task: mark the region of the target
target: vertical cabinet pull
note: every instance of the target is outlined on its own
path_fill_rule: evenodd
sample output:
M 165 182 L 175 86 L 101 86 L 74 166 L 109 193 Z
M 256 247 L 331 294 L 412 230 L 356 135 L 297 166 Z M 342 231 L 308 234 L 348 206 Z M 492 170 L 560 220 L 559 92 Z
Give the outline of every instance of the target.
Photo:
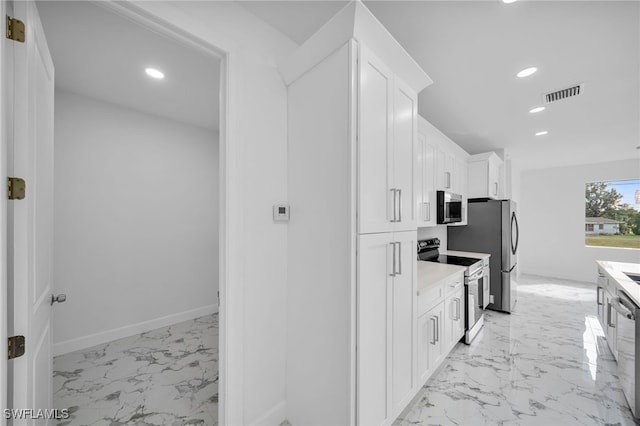
M 494 195 L 497 196 L 498 194 L 498 183 L 496 182 L 494 182 Z
M 439 342 L 439 318 L 437 315 L 435 318 L 436 326 L 435 330 L 436 338 L 436 342 Z
M 388 276 L 394 277 L 402 274 L 402 242 L 392 242 L 388 244 L 392 247 L 392 271 Z
M 422 203 L 423 219 L 425 221 L 430 221 L 430 203 L 428 202 L 424 202 Z
M 432 326 L 432 339 L 430 343 L 434 345 L 436 344 L 437 340 L 436 336 L 437 330 L 436 321 L 437 317 L 433 316 L 430 319 Z
M 398 219 L 397 221 L 400 222 L 402 221 L 402 189 L 397 189 L 398 195 Z
M 601 294 L 602 294 L 601 290 L 603 290 L 603 288 L 599 286 L 597 288 L 597 305 L 603 305 L 603 302 L 601 298 Z
M 396 276 L 396 243 L 392 243 L 394 242 L 388 244 L 392 247 L 392 264 L 391 271 L 392 271 L 389 275 L 389 276 L 394 277 Z
M 397 222 L 397 192 L 396 188 L 391 188 L 390 191 L 393 195 L 393 199 L 392 204 L 393 214 L 392 218 L 389 222 Z
M 611 328 L 615 328 L 616 326 L 615 324 L 611 323 L 611 303 L 607 303 L 607 311 L 608 309 L 607 316 L 607 322 L 609 327 Z
M 450 189 L 451 187 L 451 172 L 445 172 L 446 186 L 447 189 Z
M 454 300 L 456 303 L 455 317 L 454 320 L 460 320 L 460 300 L 459 298 L 455 298 Z

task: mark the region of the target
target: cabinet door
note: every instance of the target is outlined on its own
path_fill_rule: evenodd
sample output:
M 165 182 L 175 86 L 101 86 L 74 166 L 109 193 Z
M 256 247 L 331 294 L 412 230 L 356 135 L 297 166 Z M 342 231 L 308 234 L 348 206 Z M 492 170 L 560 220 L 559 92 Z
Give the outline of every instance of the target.
M 447 298 L 448 302 L 447 307 L 449 310 L 447 313 L 447 320 L 445 323 L 450 324 L 449 331 L 446 335 L 448 340 L 446 346 L 448 348 L 455 345 L 464 335 L 464 288 L 462 287 Z
M 437 173 L 437 189 L 453 192 L 454 179 L 453 172 L 453 157 L 442 144 L 447 141 L 443 140 L 437 149 L 436 165 Z
M 419 317 L 417 326 L 418 330 L 417 342 L 418 350 L 418 385 L 423 386 L 429 378 L 433 372 L 430 368 L 429 357 L 430 347 L 432 339 L 432 325 L 431 316 L 428 312 Z
M 394 229 L 398 231 L 409 231 L 417 228 L 415 203 L 413 203 L 414 191 L 414 174 L 417 163 L 417 95 L 405 84 L 397 78 L 394 80 L 393 143 L 393 186 L 397 190 L 398 204 L 398 217 Z
M 495 199 L 499 198 L 500 187 L 499 176 L 499 165 L 490 162 L 488 167 L 489 167 L 488 192 L 488 196 Z
M 417 231 L 411 232 L 400 232 L 394 233 L 394 241 L 397 246 L 397 255 L 399 262 L 392 284 L 392 359 L 392 399 L 394 415 L 399 414 L 412 398 L 415 385 L 416 357 L 414 344 L 416 329 L 415 323 L 416 313 L 416 257 L 415 250 L 417 243 Z
M 391 416 L 391 400 L 390 395 L 391 371 L 389 367 L 391 358 L 391 322 L 388 314 L 390 310 L 392 274 L 394 269 L 392 256 L 394 247 L 391 233 L 360 235 L 358 239 L 357 326 L 357 405 L 359 425 L 381 425 Z
M 360 233 L 384 232 L 393 231 L 395 222 L 398 218 L 398 191 L 393 185 L 393 117 L 393 76 L 390 70 L 374 55 L 366 47 L 361 45 L 359 66 L 360 78 L 358 110 L 358 223 Z M 403 198 L 411 198 L 411 193 L 405 193 Z
M 606 327 L 605 335 L 610 349 L 613 354 L 616 361 L 618 357 L 617 350 L 617 344 L 616 340 L 617 338 L 616 329 L 617 321 L 617 317 L 615 309 L 611 305 L 611 301 L 613 297 L 608 291 L 605 291 L 605 304 L 606 310 L 605 315 Z
M 604 287 L 598 285 L 597 290 L 597 314 L 601 327 L 604 331 L 607 325 L 606 321 L 606 317 L 605 315 L 606 311 L 605 306 L 606 308 L 605 302 Z
M 436 149 L 434 144 L 430 141 L 429 136 L 418 133 L 418 157 L 417 176 L 416 180 L 418 183 L 416 191 L 416 211 L 418 227 L 436 226 L 435 203 L 435 177 Z
M 444 315 L 444 303 L 442 302 L 424 315 L 428 317 L 429 326 L 428 324 L 428 336 L 429 340 L 428 351 L 429 369 L 434 370 L 440 364 L 444 357 L 443 346 L 442 342 L 444 327 L 443 323 Z

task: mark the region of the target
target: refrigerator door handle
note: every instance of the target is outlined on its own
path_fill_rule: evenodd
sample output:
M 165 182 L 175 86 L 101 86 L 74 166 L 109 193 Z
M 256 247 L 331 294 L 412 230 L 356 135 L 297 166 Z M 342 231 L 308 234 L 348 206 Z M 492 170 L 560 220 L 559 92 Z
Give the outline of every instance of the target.
M 512 254 L 516 254 L 519 242 L 519 227 L 517 218 L 515 212 L 512 212 L 511 221 L 512 230 L 511 241 L 511 246 Z M 514 245 L 513 231 L 514 227 L 516 232 L 515 237 L 515 243 Z

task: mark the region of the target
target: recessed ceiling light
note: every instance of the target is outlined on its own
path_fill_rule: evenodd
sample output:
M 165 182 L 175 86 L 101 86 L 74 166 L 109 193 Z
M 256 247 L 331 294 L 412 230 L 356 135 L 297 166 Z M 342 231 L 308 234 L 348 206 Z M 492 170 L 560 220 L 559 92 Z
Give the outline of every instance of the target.
M 164 77 L 164 73 L 156 69 L 152 68 L 146 68 L 145 70 L 146 74 L 153 78 L 158 79 L 163 79 Z
M 512 3 L 518 0 L 502 0 L 503 3 L 507 4 Z
M 529 112 L 531 113 L 535 113 L 540 112 L 546 109 L 545 108 L 544 106 L 539 106 L 541 107 L 536 107 L 530 110 Z
M 548 131 L 541 131 L 539 132 L 538 132 L 534 135 L 539 136 L 540 136 L 548 134 Z
M 531 68 L 527 68 L 517 73 L 517 77 L 521 78 L 529 76 L 533 74 L 537 71 L 537 68 L 535 67 L 529 67 Z

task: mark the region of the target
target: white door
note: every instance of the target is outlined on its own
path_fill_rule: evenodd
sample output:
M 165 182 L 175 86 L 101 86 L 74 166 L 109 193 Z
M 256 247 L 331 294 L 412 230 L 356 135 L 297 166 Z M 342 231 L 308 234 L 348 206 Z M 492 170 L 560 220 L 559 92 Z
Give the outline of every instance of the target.
M 389 391 L 391 383 L 391 372 L 389 368 L 391 356 L 391 330 L 389 318 L 392 276 L 398 264 L 392 255 L 397 254 L 397 245 L 393 245 L 392 234 L 388 233 L 362 235 L 358 236 L 357 327 L 357 424 L 364 426 L 387 424 L 391 419 Z
M 25 23 L 25 43 L 14 42 L 13 138 L 9 140 L 9 148 L 13 155 L 13 161 L 8 160 L 9 174 L 26 180 L 26 197 L 22 200 L 9 201 L 7 215 L 8 259 L 9 315 L 13 314 L 12 334 L 26 336 L 26 354 L 9 362 L 8 368 L 13 371 L 13 384 L 8 386 L 13 395 L 12 408 L 52 409 L 52 364 L 50 319 L 51 315 L 50 299 L 52 286 L 53 164 L 53 126 L 54 68 L 34 1 L 18 1 L 13 3 L 13 16 Z
M 399 191 L 393 185 L 392 157 L 393 153 L 393 76 L 390 70 L 364 46 L 360 45 L 360 71 L 358 113 L 358 227 L 359 233 L 385 232 L 393 230 L 395 222 L 399 219 L 398 214 Z M 402 195 L 411 203 L 411 194 L 407 193 Z
M 413 391 L 415 384 L 417 363 L 415 342 L 416 338 L 416 279 L 417 269 L 415 249 L 417 244 L 417 231 L 394 233 L 393 240 L 397 246 L 397 257 L 399 262 L 395 276 L 393 277 L 391 306 L 392 336 L 392 393 L 393 415 L 398 415 L 410 401 L 413 396 Z

